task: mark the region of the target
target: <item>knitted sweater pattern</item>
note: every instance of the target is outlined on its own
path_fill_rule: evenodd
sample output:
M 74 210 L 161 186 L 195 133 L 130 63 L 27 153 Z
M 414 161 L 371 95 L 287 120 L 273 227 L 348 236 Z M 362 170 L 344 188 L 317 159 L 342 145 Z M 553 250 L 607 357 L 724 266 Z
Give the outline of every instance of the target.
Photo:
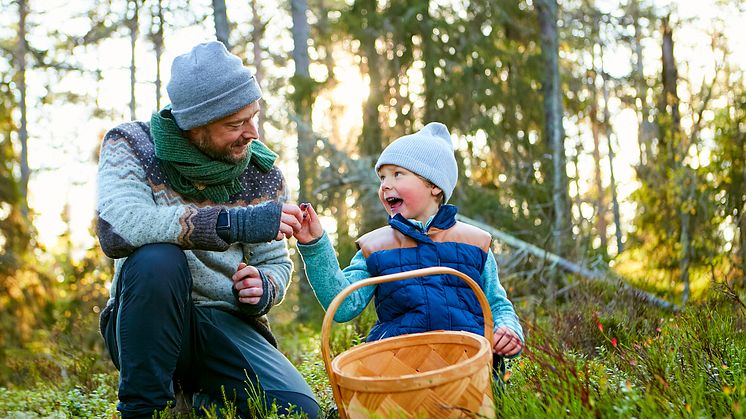
M 271 283 L 274 294 L 270 296 L 270 307 L 281 302 L 289 285 L 292 265 L 284 240 L 257 244 L 227 243 L 218 236 L 215 229 L 218 214 L 224 207 L 254 205 L 270 200 L 281 202 L 287 201 L 287 190 L 281 171 L 275 167 L 265 174 L 252 164 L 238 177 L 243 190 L 231 196 L 229 201 L 218 205 L 210 201 L 196 202 L 179 194 L 170 187 L 155 155 L 149 124 L 145 122 L 129 122 L 118 126 L 107 133 L 101 147 L 98 176 L 97 234 L 104 253 L 115 260 L 115 272 L 111 287 L 112 303 L 118 277 L 126 258 L 140 246 L 153 243 L 171 243 L 180 246 L 186 255 L 193 282 L 192 295 L 194 304 L 240 313 L 237 302 L 232 293 L 232 276 L 241 261 L 254 266 L 265 273 Z M 266 319 L 257 319 L 266 326 Z

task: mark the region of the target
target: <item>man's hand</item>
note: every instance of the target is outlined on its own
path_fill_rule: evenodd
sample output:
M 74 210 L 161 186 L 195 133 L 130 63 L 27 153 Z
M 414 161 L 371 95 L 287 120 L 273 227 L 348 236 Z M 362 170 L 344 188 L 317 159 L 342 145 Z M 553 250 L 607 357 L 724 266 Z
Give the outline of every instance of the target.
M 520 339 L 514 331 L 507 327 L 501 325 L 495 332 L 493 336 L 493 352 L 498 355 L 505 356 L 511 356 L 520 352 L 523 347 L 523 345 Z
M 236 272 L 232 277 L 233 282 L 233 286 L 238 292 L 238 300 L 242 303 L 255 305 L 259 302 L 264 292 L 260 275 L 258 270 L 254 266 L 250 266 L 242 262 L 240 263 Z
M 295 237 L 299 243 L 304 244 L 317 240 L 323 236 L 323 228 L 318 217 L 313 208 L 309 203 L 303 203 L 299 206 L 303 213 L 302 222 L 300 230 L 295 232 Z
M 303 218 L 302 211 L 297 205 L 291 204 L 283 204 L 281 218 L 280 227 L 275 240 L 281 240 L 284 238 L 290 238 L 301 229 L 301 225 Z

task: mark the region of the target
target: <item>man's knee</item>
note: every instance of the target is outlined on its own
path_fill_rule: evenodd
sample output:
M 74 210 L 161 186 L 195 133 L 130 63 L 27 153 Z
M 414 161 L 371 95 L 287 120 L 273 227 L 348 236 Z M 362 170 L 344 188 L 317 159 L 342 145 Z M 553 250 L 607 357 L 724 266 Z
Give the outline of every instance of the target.
M 122 283 L 122 289 L 128 292 L 145 292 L 156 295 L 163 293 L 189 293 L 191 288 L 191 276 L 185 254 L 181 248 L 172 244 L 158 243 L 143 246 L 139 248 L 131 255 L 126 260 L 119 279 Z

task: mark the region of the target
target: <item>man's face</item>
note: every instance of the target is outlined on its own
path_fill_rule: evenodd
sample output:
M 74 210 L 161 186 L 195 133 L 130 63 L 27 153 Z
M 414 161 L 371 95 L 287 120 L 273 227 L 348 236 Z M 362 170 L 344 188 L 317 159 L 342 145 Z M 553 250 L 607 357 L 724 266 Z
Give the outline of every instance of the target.
M 257 119 L 260 108 L 258 101 L 248 105 L 237 112 L 202 127 L 198 127 L 187 131 L 187 136 L 193 145 L 205 154 L 213 159 L 235 164 L 245 157 L 251 141 L 258 138 Z

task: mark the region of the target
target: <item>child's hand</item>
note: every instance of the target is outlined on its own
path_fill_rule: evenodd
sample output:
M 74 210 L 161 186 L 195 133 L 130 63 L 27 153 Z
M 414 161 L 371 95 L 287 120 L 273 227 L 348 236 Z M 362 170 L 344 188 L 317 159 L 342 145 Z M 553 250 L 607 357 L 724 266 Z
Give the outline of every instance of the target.
M 261 278 L 258 270 L 254 266 L 250 266 L 242 262 L 240 263 L 236 272 L 232 277 L 233 282 L 233 286 L 238 292 L 238 298 L 239 302 L 247 304 L 258 304 L 263 294 L 263 287 Z
M 501 325 L 495 332 L 493 336 L 493 352 L 498 355 L 505 356 L 511 356 L 520 352 L 523 347 L 523 345 L 520 339 L 514 331 L 507 327 Z
M 313 208 L 309 203 L 303 203 L 299 205 L 302 212 L 302 221 L 300 230 L 295 232 L 294 236 L 298 241 L 299 243 L 304 244 L 317 240 L 323 235 L 323 228 L 318 217 Z

